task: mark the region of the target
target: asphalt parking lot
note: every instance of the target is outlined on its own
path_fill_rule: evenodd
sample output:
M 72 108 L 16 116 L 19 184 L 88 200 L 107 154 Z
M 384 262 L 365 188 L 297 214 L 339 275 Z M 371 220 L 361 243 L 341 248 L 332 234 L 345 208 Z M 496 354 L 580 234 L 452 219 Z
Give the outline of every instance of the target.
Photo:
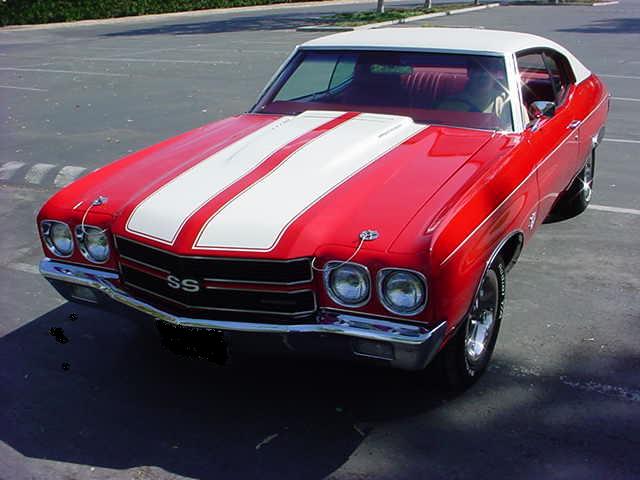
M 319 21 L 324 13 L 356 7 L 320 6 L 49 28 L 0 30 L 0 279 L 0 479 L 110 478 L 127 479 L 220 478 L 364 479 L 571 478 L 639 479 L 640 393 L 640 82 L 640 2 L 623 0 L 617 5 L 595 7 L 510 6 L 428 21 L 430 25 L 476 26 L 533 32 L 559 41 L 606 81 L 613 96 L 606 141 L 599 147 L 593 206 L 574 220 L 542 226 L 508 278 L 507 312 L 490 372 L 471 390 L 454 399 L 431 387 L 429 378 L 393 371 L 314 361 L 239 358 L 226 367 L 177 357 L 161 348 L 152 327 L 64 302 L 35 271 L 40 255 L 33 218 L 43 201 L 64 184 L 123 155 L 202 124 L 248 109 L 271 74 L 296 44 L 322 34 L 296 32 L 294 27 Z M 62 327 L 69 341 L 61 345 L 49 333 L 50 327 Z

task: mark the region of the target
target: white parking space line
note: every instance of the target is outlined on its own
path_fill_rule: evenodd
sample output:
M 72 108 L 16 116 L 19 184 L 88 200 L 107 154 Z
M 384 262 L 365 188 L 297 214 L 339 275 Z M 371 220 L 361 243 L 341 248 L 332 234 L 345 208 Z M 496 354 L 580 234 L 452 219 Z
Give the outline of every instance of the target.
M 595 205 L 591 204 L 588 208 L 594 210 L 613 213 L 618 213 L 636 215 L 640 215 L 640 210 L 634 209 L 615 207 L 606 206 L 602 205 Z
M 26 273 L 35 274 L 39 274 L 39 269 L 37 266 L 25 263 L 17 262 L 6 265 L 6 267 L 12 270 Z
M 34 184 L 40 184 L 46 175 L 48 173 L 56 167 L 56 166 L 52 164 L 39 163 L 32 166 L 25 175 L 25 179 L 27 183 Z
M 49 90 L 44 89 L 28 87 L 21 87 L 5 85 L 0 85 L 0 88 L 15 89 L 19 90 L 32 91 L 42 92 L 46 92 Z
M 621 75 L 607 74 L 597 74 L 599 77 L 612 78 L 627 79 L 640 80 L 640 76 Z
M 219 48 L 196 45 L 186 45 L 188 46 L 146 50 L 129 51 L 125 53 L 116 54 L 107 58 L 117 60 L 123 59 L 119 55 L 130 55 L 135 56 L 142 55 L 146 55 L 150 53 L 166 52 L 175 51 L 199 53 L 213 52 L 220 53 L 229 53 L 234 54 L 239 52 L 244 53 L 269 54 L 280 54 L 287 51 L 285 48 L 279 49 L 253 49 L 235 48 L 231 50 L 228 48 Z
M 50 63 L 44 63 L 40 62 L 35 64 L 21 65 L 14 67 L 15 68 L 23 68 L 40 67 L 52 64 Z
M 13 161 L 0 165 L 0 183 L 9 182 L 13 184 L 40 185 L 47 188 L 59 188 L 63 187 L 88 171 L 86 167 L 70 165 L 57 165 L 45 163 L 28 163 Z M 24 174 L 18 175 L 18 171 L 24 172 Z
M 58 73 L 80 75 L 106 76 L 119 77 L 130 77 L 130 74 L 111 73 L 79 71 L 67 70 L 42 69 L 32 68 L 5 67 L 0 67 L 0 70 L 9 71 L 24 71 L 35 72 L 54 73 Z
M 85 167 L 73 166 L 66 166 L 61 169 L 57 175 L 54 180 L 54 185 L 58 187 L 63 187 L 67 185 L 73 181 L 81 175 L 86 169 Z
M 622 143 L 639 144 L 640 144 L 640 140 L 621 139 L 613 138 L 604 138 L 605 143 L 606 142 Z
M 640 99 L 638 98 L 619 97 L 612 96 L 611 99 L 614 100 L 621 101 L 636 102 L 640 102 Z
M 584 380 L 572 379 L 561 374 L 558 379 L 561 383 L 572 388 L 592 393 L 596 393 L 615 398 L 635 402 L 640 402 L 640 390 L 630 387 L 618 385 L 603 384 L 592 380 Z M 493 371 L 502 373 L 510 376 L 522 378 L 534 377 L 541 378 L 557 378 L 554 376 L 546 375 L 544 371 L 534 367 L 529 367 L 513 365 L 503 365 L 496 362 L 488 368 Z
M 570 381 L 564 377 L 560 377 L 562 382 L 571 387 L 612 396 L 622 397 L 628 400 L 636 401 L 640 401 L 640 391 L 636 390 L 630 390 L 623 387 L 600 384 L 590 381 L 586 382 Z M 640 216 L 640 210 L 599 205 L 590 205 L 589 209 L 612 213 L 628 214 Z M 65 181 L 69 183 L 85 170 L 85 167 L 65 166 L 61 171 L 56 178 L 57 183 L 64 171 Z M 5 264 L 6 268 L 17 271 L 33 274 L 39 274 L 39 270 L 37 266 L 25 263 L 17 262 Z M 540 376 L 540 373 L 534 370 L 518 368 L 511 370 L 510 374 L 518 376 Z M 501 370 L 501 366 L 497 365 L 491 368 Z M 21 162 L 8 162 L 17 164 Z M 49 165 L 47 164 L 36 164 L 39 165 Z M 4 166 L 0 168 L 1 172 Z
M 608 396 L 631 401 L 634 402 L 640 402 L 640 390 L 628 388 L 627 387 L 604 384 L 592 381 L 580 381 L 568 379 L 567 377 L 561 376 L 560 381 L 564 384 L 573 388 L 589 392 L 597 393 Z
M 9 161 L 0 166 L 0 180 L 6 181 L 11 179 L 16 173 L 19 169 L 25 165 L 25 163 L 16 161 Z
M 147 55 L 151 53 L 165 52 L 172 51 L 183 50 L 189 47 L 172 47 L 170 48 L 158 48 L 145 50 L 137 49 L 129 49 L 123 50 L 118 53 L 116 53 L 112 56 L 107 58 L 111 58 L 118 59 L 122 55 Z

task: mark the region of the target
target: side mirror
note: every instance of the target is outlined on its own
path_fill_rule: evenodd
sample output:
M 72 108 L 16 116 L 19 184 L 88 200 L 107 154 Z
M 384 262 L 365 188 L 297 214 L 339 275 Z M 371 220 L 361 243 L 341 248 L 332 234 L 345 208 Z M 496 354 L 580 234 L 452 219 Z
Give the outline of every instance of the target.
M 538 119 L 544 116 L 549 117 L 553 117 L 555 113 L 556 106 L 554 102 L 548 101 L 535 101 L 530 104 L 529 108 L 529 112 L 534 119 Z
M 539 128 L 541 120 L 545 117 L 549 118 L 554 116 L 556 107 L 555 103 L 550 101 L 536 101 L 531 103 L 528 110 L 530 115 L 533 119 L 527 126 L 529 128 L 533 131 L 535 131 Z

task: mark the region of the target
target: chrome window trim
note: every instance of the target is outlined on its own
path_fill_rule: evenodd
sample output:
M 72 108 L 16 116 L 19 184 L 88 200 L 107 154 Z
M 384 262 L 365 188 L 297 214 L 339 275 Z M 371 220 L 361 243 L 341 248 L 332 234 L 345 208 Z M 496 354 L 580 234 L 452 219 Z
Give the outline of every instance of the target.
M 43 219 L 40 223 L 40 234 L 42 239 L 49 250 L 52 253 L 57 257 L 62 258 L 69 258 L 73 256 L 75 249 L 75 244 L 73 231 L 71 227 L 68 223 L 58 220 Z M 50 238 L 50 232 L 51 228 L 50 225 L 45 230 L 45 224 L 53 224 L 54 223 L 61 224 L 67 227 L 72 238 L 72 247 L 71 252 L 67 255 L 62 254 L 55 246 Z
M 429 297 L 427 277 L 422 273 L 415 270 L 404 268 L 387 267 L 379 270 L 376 277 L 376 289 L 380 302 L 387 310 L 395 315 L 398 315 L 404 317 L 409 317 L 417 315 L 423 312 L 428 304 Z M 396 310 L 391 306 L 386 303 L 382 290 L 382 286 L 385 278 L 394 272 L 407 272 L 415 275 L 422 280 L 424 288 L 424 299 L 421 305 L 416 309 L 410 312 L 400 312 Z
M 331 260 L 326 262 L 322 268 L 323 272 L 323 285 L 327 294 L 333 302 L 341 306 L 349 308 L 358 308 L 366 305 L 371 301 L 373 286 L 370 272 L 367 266 L 354 262 L 345 262 L 338 260 Z M 328 267 L 334 264 L 343 264 L 340 266 L 350 265 L 354 265 L 361 268 L 365 271 L 368 282 L 368 294 L 365 300 L 356 304 L 348 304 L 343 302 L 335 295 L 330 287 L 329 280 L 330 275 L 334 269 Z
M 312 257 L 303 257 L 282 260 L 274 259 L 238 257 L 209 256 L 195 255 L 180 255 L 158 247 L 129 238 L 120 236 L 114 236 L 114 241 L 116 249 L 121 257 L 131 261 L 137 262 L 153 268 L 158 268 L 153 266 L 120 254 L 120 250 L 118 246 L 118 238 L 140 245 L 177 258 L 232 261 L 251 261 L 278 264 L 297 262 L 305 260 L 308 260 L 309 275 L 308 279 L 294 282 L 264 282 L 249 280 L 233 280 L 221 278 L 203 278 L 203 280 L 214 282 L 255 284 L 270 285 L 283 285 L 287 286 L 303 284 L 312 282 L 314 278 L 313 270 L 311 266 Z
M 104 229 L 100 227 L 93 225 L 84 224 L 76 225 L 73 233 L 79 250 L 85 259 L 89 261 L 94 264 L 98 264 L 99 265 L 107 263 L 111 257 L 112 249 L 111 245 L 109 241 L 108 229 Z M 88 228 L 94 228 L 100 230 L 104 230 L 103 232 L 107 238 L 108 248 L 109 246 L 108 255 L 104 261 L 98 261 L 92 258 L 85 246 L 83 241 L 83 237 L 85 233 L 82 230 Z

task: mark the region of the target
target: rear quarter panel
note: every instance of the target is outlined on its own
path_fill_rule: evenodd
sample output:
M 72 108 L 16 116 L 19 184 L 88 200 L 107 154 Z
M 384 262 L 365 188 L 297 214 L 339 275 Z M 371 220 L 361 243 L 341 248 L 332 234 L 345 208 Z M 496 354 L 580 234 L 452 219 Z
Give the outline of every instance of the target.
M 591 151 L 592 147 L 592 138 L 597 135 L 606 122 L 609 109 L 609 93 L 605 84 L 595 75 L 591 76 L 579 84 L 574 98 L 576 119 L 583 121 L 580 127 L 580 143 L 579 158 L 583 160 L 587 158 Z

